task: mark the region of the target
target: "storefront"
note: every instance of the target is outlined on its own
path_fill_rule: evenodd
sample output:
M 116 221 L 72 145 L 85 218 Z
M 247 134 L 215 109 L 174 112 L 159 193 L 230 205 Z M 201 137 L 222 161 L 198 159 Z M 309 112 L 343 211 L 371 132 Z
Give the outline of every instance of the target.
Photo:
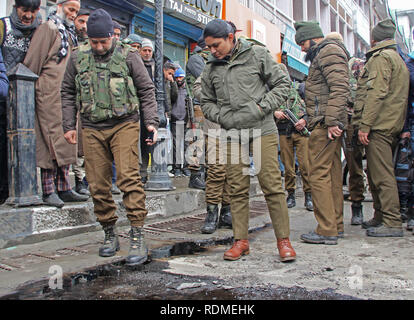
M 208 22 L 216 18 L 222 18 L 222 0 L 165 0 L 164 5 L 163 25 L 164 41 L 164 55 L 184 68 L 190 52 L 196 42 L 202 34 L 203 29 Z M 143 10 L 135 15 L 132 21 L 130 32 L 138 34 L 143 37 L 148 38 L 154 41 L 155 37 L 155 10 L 151 1 L 147 1 Z
M 189 55 L 195 44 L 201 35 L 206 24 L 210 21 L 216 18 L 223 18 L 223 0 L 164 0 L 164 13 L 163 17 L 164 29 L 164 55 L 184 67 Z M 154 41 L 155 37 L 155 17 L 154 0 L 82 0 L 82 7 L 92 10 L 103 8 L 122 26 L 122 38 L 126 37 L 131 33 L 135 33 L 143 37 L 148 38 Z M 56 0 L 42 0 L 42 12 L 45 16 L 49 8 L 56 4 Z

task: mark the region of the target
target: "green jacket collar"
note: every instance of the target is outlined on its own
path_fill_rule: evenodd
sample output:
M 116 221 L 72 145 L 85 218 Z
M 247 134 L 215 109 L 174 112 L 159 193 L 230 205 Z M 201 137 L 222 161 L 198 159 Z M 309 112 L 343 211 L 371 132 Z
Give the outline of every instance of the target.
M 214 55 L 209 54 L 209 59 L 207 63 L 226 63 L 230 61 L 234 61 L 240 54 L 250 49 L 253 44 L 253 43 L 250 42 L 240 37 L 236 43 L 235 48 L 232 54 L 229 59 L 218 59 L 213 56 Z
M 366 61 L 367 61 L 371 58 L 373 54 L 379 51 L 384 49 L 389 48 L 396 50 L 397 43 L 396 42 L 393 38 L 392 40 L 385 40 L 378 43 L 366 53 Z

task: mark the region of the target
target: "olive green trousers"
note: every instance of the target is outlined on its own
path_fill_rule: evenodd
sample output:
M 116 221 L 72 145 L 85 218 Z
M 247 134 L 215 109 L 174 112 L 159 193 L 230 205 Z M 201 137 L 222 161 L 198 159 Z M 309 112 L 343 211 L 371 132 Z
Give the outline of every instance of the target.
M 321 126 L 317 125 L 310 135 L 309 142 L 310 182 L 312 198 L 314 206 L 314 214 L 318 224 L 316 231 L 317 234 L 325 236 L 337 236 L 339 232 L 344 232 L 343 215 L 343 202 L 342 179 L 341 148 L 341 138 L 337 138 L 329 143 L 325 150 L 322 149 L 327 145 L 329 140 L 328 135 L 328 129 Z
M 227 157 L 227 171 L 229 183 L 231 190 L 230 195 L 231 203 L 232 221 L 234 238 L 238 240 L 248 238 L 249 212 L 249 198 L 250 182 L 249 167 L 250 165 L 249 152 L 253 153 L 253 159 L 256 170 L 257 177 L 265 198 L 269 211 L 275 235 L 277 239 L 288 238 L 290 233 L 290 228 L 288 211 L 285 199 L 285 195 L 282 185 L 281 173 L 279 169 L 278 158 L 278 138 L 277 134 L 272 134 L 257 138 L 245 145 L 238 143 L 228 142 Z

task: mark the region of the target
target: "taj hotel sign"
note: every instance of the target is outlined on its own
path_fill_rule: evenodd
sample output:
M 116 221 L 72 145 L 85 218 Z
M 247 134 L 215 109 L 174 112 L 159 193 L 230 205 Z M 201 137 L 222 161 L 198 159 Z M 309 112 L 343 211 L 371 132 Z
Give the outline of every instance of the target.
M 212 20 L 217 18 L 221 18 L 222 8 L 222 0 L 165 0 L 165 8 L 169 9 L 181 15 L 183 15 L 205 25 Z

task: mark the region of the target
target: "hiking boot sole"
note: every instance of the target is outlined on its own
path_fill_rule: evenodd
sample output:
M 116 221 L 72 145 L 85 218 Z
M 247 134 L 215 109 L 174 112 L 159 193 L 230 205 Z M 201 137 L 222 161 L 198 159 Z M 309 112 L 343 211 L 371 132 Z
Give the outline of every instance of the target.
M 148 255 L 147 255 L 145 256 L 144 256 L 140 259 L 136 261 L 132 262 L 130 262 L 128 261 L 128 257 L 126 258 L 125 265 L 128 266 L 136 266 L 144 264 L 148 259 Z
M 242 256 L 247 255 L 251 252 L 249 250 L 247 251 L 242 252 L 240 256 L 236 257 L 232 257 L 224 255 L 224 260 L 234 261 L 239 260 Z
M 373 233 L 369 232 L 369 228 L 366 233 L 367 236 L 374 237 L 403 237 L 403 233 L 402 231 L 397 233 Z
M 99 251 L 99 256 L 104 257 L 111 257 L 115 255 L 117 251 L 121 250 L 120 249 L 120 245 L 118 243 L 118 246 L 116 248 L 114 252 L 102 252 L 100 248 Z
M 301 237 L 300 237 L 302 241 L 307 242 L 305 243 L 318 244 L 333 245 L 337 245 L 337 240 L 327 240 L 329 239 L 321 240 L 317 240 L 309 239 Z
M 212 234 L 218 229 L 210 230 L 209 230 L 201 229 L 201 233 L 204 234 Z
M 285 258 L 280 257 L 280 261 L 283 262 L 293 261 L 296 260 L 296 256 L 291 256 L 289 257 L 283 257 Z
M 368 225 L 363 222 L 361 225 L 361 227 L 364 229 L 366 229 L 378 227 L 383 223 L 379 223 L 374 225 Z

